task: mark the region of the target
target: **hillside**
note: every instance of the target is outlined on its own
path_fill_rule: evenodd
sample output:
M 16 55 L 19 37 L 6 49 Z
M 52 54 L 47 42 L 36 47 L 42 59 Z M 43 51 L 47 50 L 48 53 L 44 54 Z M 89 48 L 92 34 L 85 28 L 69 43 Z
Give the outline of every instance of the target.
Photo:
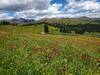
M 59 19 L 61 18 L 57 19 L 59 18 L 47 19 L 43 19 L 39 21 L 43 22 L 54 23 L 66 24 L 67 26 L 67 24 L 76 25 L 81 23 L 84 24 L 90 23 L 91 24 L 100 24 L 100 18 L 89 18 L 85 17 L 81 17 L 79 18 L 65 18 Z
M 0 26 L 0 66 L 0 74 L 3 75 L 8 75 L 6 74 L 13 75 L 18 75 L 22 74 L 29 75 L 67 75 L 99 75 L 100 61 L 100 38 L 95 37 L 87 35 L 75 35 L 77 34 L 71 35 L 66 35 L 66 36 L 59 34 L 61 35 L 45 34 L 41 34 L 41 31 L 43 31 L 43 25 L 38 25 L 36 26 Z M 56 29 L 51 27 L 51 29 Z

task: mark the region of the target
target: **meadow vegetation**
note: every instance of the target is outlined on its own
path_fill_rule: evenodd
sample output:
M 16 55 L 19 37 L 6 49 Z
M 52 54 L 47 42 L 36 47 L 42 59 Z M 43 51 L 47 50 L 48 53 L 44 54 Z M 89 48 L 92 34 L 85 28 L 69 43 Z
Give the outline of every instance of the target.
M 84 35 L 76 34 L 72 33 L 72 34 L 67 33 L 65 34 L 58 31 L 60 30 L 59 28 L 55 28 L 51 26 L 49 26 L 49 31 L 51 31 L 47 34 L 42 34 L 40 33 L 44 31 L 43 27 L 44 27 L 43 25 L 31 26 L 11 26 L 13 25 L 5 26 L 1 25 L 0 28 L 0 75 L 100 75 L 100 38 L 96 36 L 98 35 L 99 37 L 99 33 L 83 34 Z

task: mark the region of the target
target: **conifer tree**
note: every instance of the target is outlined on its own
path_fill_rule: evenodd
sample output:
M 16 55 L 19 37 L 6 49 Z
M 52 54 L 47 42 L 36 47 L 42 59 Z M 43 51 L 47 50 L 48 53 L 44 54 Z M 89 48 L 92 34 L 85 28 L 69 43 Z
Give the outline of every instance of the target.
M 48 25 L 45 24 L 44 27 L 44 31 L 45 33 L 49 33 L 49 30 Z

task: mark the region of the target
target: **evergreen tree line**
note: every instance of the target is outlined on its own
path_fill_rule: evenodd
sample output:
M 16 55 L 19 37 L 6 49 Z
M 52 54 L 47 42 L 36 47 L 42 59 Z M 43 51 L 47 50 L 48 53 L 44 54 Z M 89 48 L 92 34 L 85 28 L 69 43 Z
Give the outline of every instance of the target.
M 77 34 L 84 34 L 86 32 L 92 33 L 96 32 L 100 32 L 100 25 L 98 24 L 82 24 L 72 25 L 68 24 L 70 25 L 59 24 L 55 23 L 56 24 L 47 24 L 55 27 L 58 27 L 60 30 L 60 32 L 65 33 L 71 33 L 73 31 Z
M 0 21 L 0 25 L 10 25 L 10 22 L 3 20 L 4 21 Z

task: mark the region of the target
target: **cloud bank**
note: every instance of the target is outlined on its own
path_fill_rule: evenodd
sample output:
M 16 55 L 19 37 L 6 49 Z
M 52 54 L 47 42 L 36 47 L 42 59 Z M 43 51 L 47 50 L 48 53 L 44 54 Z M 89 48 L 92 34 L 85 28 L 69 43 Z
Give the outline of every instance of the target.
M 100 2 L 96 0 L 68 0 L 64 1 L 67 3 L 62 4 L 64 3 L 59 3 L 59 4 L 55 2 L 56 3 L 51 3 L 52 0 L 0 0 L 0 19 L 4 19 L 19 18 L 25 18 L 34 19 L 38 20 L 44 18 L 59 18 L 74 17 L 79 17 L 84 16 L 91 17 L 100 18 Z

